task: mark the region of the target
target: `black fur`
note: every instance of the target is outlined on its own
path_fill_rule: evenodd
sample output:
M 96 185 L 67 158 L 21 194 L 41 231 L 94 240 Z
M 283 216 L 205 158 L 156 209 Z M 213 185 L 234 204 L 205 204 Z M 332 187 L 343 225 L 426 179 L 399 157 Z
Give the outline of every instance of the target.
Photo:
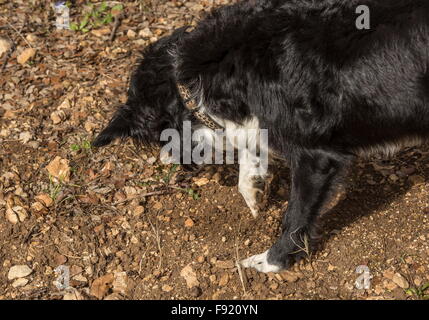
M 176 86 L 175 70 L 173 64 L 173 58 L 168 52 L 185 33 L 186 28 L 182 28 L 175 31 L 171 36 L 163 38 L 145 49 L 143 53 L 143 58 L 140 62 L 138 68 L 133 72 L 128 93 L 128 99 L 124 106 L 118 109 L 107 127 L 100 133 L 92 144 L 97 147 L 105 146 L 117 138 L 133 138 L 136 143 L 147 145 L 159 145 L 161 132 L 168 128 L 176 129 L 180 131 L 183 121 L 194 119 L 191 112 L 186 109 L 181 99 Z
M 429 133 L 429 0 L 277 0 L 243 1 L 216 10 L 198 24 L 194 31 L 187 33 L 183 29 L 151 46 L 145 51 L 145 58 L 133 76 L 128 101 L 94 143 L 99 146 L 107 144 L 117 137 L 130 136 L 144 142 L 156 143 L 163 128 L 180 128 L 181 121 L 192 117 L 184 107 L 176 88 L 176 82 L 185 83 L 198 95 L 209 114 L 240 123 L 252 116 L 258 117 L 261 127 L 269 130 L 270 148 L 287 160 L 291 168 L 292 188 L 288 207 L 284 215 L 282 235 L 269 251 L 268 262 L 285 268 L 289 265 L 295 252 L 304 246 L 304 235 L 313 235 L 315 221 L 338 181 L 356 155 L 366 150 L 410 138 L 426 139 Z M 357 15 L 355 10 L 358 5 L 368 5 L 371 15 L 371 30 L 358 30 L 355 26 Z

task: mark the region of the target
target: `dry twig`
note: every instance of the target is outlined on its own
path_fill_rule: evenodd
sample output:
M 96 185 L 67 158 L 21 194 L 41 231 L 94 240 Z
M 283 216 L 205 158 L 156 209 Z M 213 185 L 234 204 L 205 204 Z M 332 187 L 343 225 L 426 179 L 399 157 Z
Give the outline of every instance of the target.
M 125 199 L 126 200 L 117 201 L 112 204 L 113 206 L 137 199 L 142 198 L 149 197 L 147 196 L 161 195 L 173 193 L 174 192 L 166 190 L 162 190 L 160 191 L 156 191 L 150 192 L 143 194 L 138 195 Z
M 244 296 L 247 296 L 247 292 L 246 288 L 247 278 L 241 267 L 239 255 L 238 250 L 238 245 L 237 241 L 238 237 L 236 235 L 235 240 L 235 262 L 239 276 L 240 281 L 242 286 Z M 241 228 L 241 219 L 240 217 L 238 232 L 238 234 L 240 234 Z
M 109 41 L 112 42 L 114 40 L 115 36 L 115 35 L 123 17 L 123 13 L 114 16 L 114 25 L 112 31 L 110 35 Z

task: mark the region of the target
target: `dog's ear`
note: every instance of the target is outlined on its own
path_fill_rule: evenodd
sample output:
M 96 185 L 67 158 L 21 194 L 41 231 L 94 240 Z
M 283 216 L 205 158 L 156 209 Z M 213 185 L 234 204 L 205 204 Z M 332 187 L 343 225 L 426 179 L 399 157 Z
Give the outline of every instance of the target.
M 96 138 L 91 144 L 95 147 L 100 147 L 105 146 L 109 144 L 116 139 L 119 138 L 123 139 L 131 136 L 135 133 L 136 129 L 136 122 L 132 116 L 132 110 L 127 106 L 123 106 L 118 109 L 113 117 L 110 121 L 106 128 L 104 128 L 100 134 Z

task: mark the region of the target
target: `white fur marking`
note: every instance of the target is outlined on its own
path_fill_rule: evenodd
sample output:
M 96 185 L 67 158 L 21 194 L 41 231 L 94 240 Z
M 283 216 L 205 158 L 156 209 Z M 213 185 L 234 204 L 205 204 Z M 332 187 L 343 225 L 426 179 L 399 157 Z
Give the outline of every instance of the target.
M 407 147 L 411 147 L 419 145 L 422 143 L 422 139 L 415 137 L 415 138 L 411 137 L 407 138 L 393 142 L 386 143 L 381 145 L 376 145 L 363 149 L 359 149 L 355 152 L 360 156 L 364 157 L 368 157 L 376 155 L 383 155 L 389 157 L 391 157 L 400 150 Z
M 281 268 L 275 265 L 268 263 L 267 258 L 268 254 L 268 250 L 264 252 L 264 253 L 252 256 L 248 258 L 241 261 L 241 265 L 246 268 L 254 268 L 260 272 L 268 273 L 269 272 L 278 272 L 282 269 Z
M 238 149 L 239 153 L 240 168 L 238 188 L 251 212 L 255 219 L 259 213 L 257 194 L 261 192 L 259 189 L 254 187 L 255 179 L 266 176 L 265 168 L 261 164 L 261 159 L 253 152 L 246 147 L 250 146 L 267 148 L 269 146 L 260 146 L 256 139 L 260 133 L 259 122 L 258 118 L 253 117 L 241 126 L 239 126 L 233 122 L 226 120 L 216 119 L 218 122 L 223 124 L 226 134 L 226 138 L 231 145 Z M 236 144 L 234 133 L 236 133 L 238 129 L 255 130 L 254 134 L 247 134 L 244 149 L 241 143 Z
M 258 217 L 259 211 L 257 196 L 262 191 L 254 186 L 255 178 L 263 179 L 266 175 L 267 164 L 263 164 L 260 157 L 256 156 L 256 153 L 246 147 L 251 146 L 268 149 L 268 146 L 260 146 L 256 140 L 259 135 L 259 120 L 255 117 L 253 117 L 240 126 L 231 121 L 218 118 L 209 114 L 209 116 L 224 128 L 226 143 L 238 150 L 240 164 L 239 181 L 238 185 L 239 191 L 242 195 L 254 218 Z M 254 134 L 246 134 L 246 140 L 237 142 L 237 133 L 239 129 L 252 130 Z M 206 136 L 207 141 L 214 141 L 214 135 L 216 134 L 214 130 L 203 128 L 201 133 Z M 205 110 L 203 106 L 201 110 Z
M 254 218 L 257 218 L 259 211 L 257 196 L 258 193 L 262 191 L 254 186 L 255 182 L 255 178 L 261 178 L 265 176 L 262 173 L 258 174 L 258 159 L 253 159 L 249 152 L 246 150 L 242 150 L 240 161 L 239 181 L 238 186 L 239 191 L 242 195 L 248 206 L 249 207 Z

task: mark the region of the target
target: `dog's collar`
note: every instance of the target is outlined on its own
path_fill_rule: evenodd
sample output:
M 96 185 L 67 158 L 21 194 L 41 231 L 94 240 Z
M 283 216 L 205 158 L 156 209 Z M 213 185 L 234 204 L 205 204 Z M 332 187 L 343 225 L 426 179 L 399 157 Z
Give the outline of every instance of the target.
M 177 84 L 178 90 L 181 97 L 187 109 L 191 111 L 196 118 L 201 121 L 204 125 L 213 130 L 219 129 L 223 129 L 221 126 L 214 121 L 207 115 L 201 111 L 200 110 L 195 99 L 192 95 L 189 89 L 185 86 L 181 84 Z

